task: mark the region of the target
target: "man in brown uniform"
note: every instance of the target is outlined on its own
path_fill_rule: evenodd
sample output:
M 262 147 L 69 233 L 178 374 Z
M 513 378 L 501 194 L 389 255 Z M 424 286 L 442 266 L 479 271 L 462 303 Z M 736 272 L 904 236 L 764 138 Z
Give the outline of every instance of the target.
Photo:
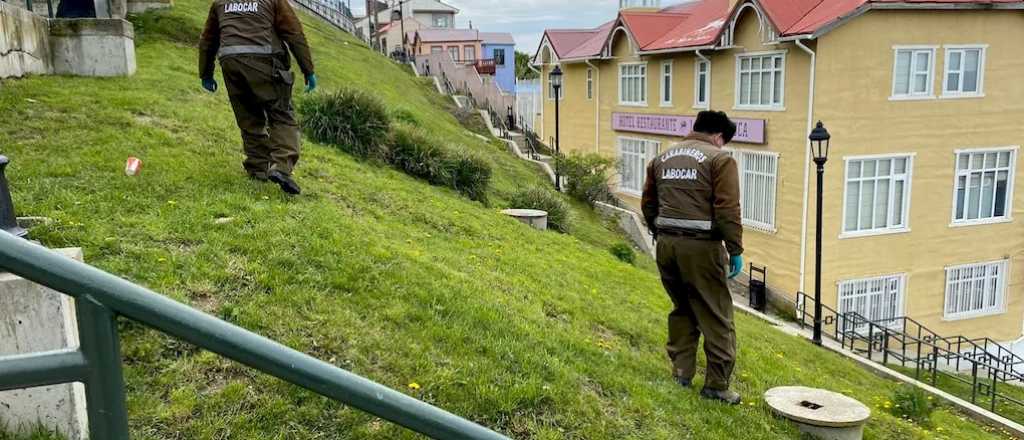
M 680 386 L 689 387 L 696 373 L 697 346 L 702 333 L 707 361 L 706 379 L 701 393 L 703 397 L 739 405 L 741 397 L 729 389 L 736 353 L 732 300 L 727 284 L 725 249 L 730 256 L 728 278 L 736 277 L 742 269 L 742 229 L 737 165 L 734 159 L 721 149 L 736 134 L 736 126 L 725 113 L 705 111 L 699 114 L 690 136 L 653 160 L 648 169 L 642 204 L 645 220 L 657 239 L 657 262 L 663 283 L 675 306 L 668 319 L 669 337 L 667 352 L 674 366 L 674 375 Z
M 289 50 L 294 55 L 305 78 L 307 93 L 315 89 L 317 81 L 309 48 L 301 24 L 287 0 L 214 0 L 199 44 L 199 71 L 203 86 L 212 93 L 218 89 L 214 76 L 214 59 L 219 58 L 232 107 L 242 136 L 246 158 L 243 165 L 250 177 L 262 181 L 270 180 L 278 184 L 287 193 L 298 194 L 302 191 L 290 176 L 299 158 L 300 139 L 299 128 L 295 118 L 291 97 L 294 75 L 290 70 Z

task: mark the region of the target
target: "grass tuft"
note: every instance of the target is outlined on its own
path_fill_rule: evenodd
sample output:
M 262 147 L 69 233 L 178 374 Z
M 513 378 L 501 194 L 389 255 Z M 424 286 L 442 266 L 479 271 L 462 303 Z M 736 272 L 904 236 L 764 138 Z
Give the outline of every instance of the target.
M 391 128 L 391 115 L 382 101 L 360 90 L 349 88 L 345 88 L 334 92 L 316 94 L 299 101 L 298 110 L 302 116 L 301 123 L 309 137 L 320 142 L 334 145 L 349 153 L 361 158 L 379 158 L 383 156 L 383 146 Z
M 510 196 L 508 207 L 518 209 L 534 209 L 548 212 L 548 228 L 567 234 L 572 230 L 573 216 L 570 206 L 558 195 L 552 191 L 538 187 L 529 187 L 518 190 Z

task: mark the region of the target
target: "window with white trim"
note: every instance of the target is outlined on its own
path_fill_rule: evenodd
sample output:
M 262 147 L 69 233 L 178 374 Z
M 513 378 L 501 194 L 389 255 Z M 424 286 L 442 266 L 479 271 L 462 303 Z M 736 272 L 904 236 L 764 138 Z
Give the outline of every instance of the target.
M 708 98 L 710 94 L 710 70 L 711 66 L 709 62 L 704 60 L 697 60 L 695 66 L 695 100 L 694 107 L 699 108 L 708 108 Z
M 621 105 L 628 105 L 643 106 L 647 105 L 647 82 L 646 71 L 647 67 L 645 63 L 631 63 L 619 65 L 619 87 L 620 95 L 619 100 Z
M 439 54 L 444 52 L 444 47 L 442 46 L 432 46 L 431 49 L 431 54 Z
M 459 47 L 455 46 L 451 47 L 449 47 L 448 50 L 450 56 L 454 62 L 459 62 Z
M 660 147 L 659 142 L 636 138 L 618 137 L 621 179 L 620 190 L 631 194 L 641 194 L 646 176 L 646 168 L 649 161 L 657 155 Z
M 893 326 L 898 325 L 894 318 L 903 317 L 903 301 L 906 285 L 906 275 L 892 275 L 879 277 L 841 281 L 838 286 L 839 298 L 838 310 L 841 315 L 847 313 L 855 313 L 868 320 L 884 326 Z M 844 322 L 845 330 L 853 330 L 852 322 Z M 858 322 L 857 328 L 867 326 Z
M 971 47 L 965 46 L 959 46 L 955 47 L 947 46 L 945 54 L 946 65 L 943 86 L 943 97 L 979 96 L 983 94 L 983 81 L 985 48 L 980 46 Z
M 894 76 L 892 98 L 920 98 L 933 96 L 933 69 L 935 54 L 935 48 L 895 48 Z
M 782 108 L 784 100 L 784 53 L 774 53 L 765 55 L 742 55 L 737 58 L 736 107 L 743 109 L 761 109 Z
M 953 224 L 970 224 L 1003 221 L 1009 219 L 1011 215 L 1012 194 L 1016 154 L 1016 149 L 1003 149 L 999 150 L 975 150 L 958 152 L 956 162 L 955 200 L 953 220 Z
M 1001 313 L 1005 311 L 1005 295 L 1007 283 L 1008 261 L 1004 260 L 996 262 L 965 265 L 946 268 L 946 286 L 944 319 L 964 319 Z
M 663 106 L 671 106 L 673 99 L 673 86 L 672 82 L 673 76 L 673 61 L 663 61 L 661 65 L 661 94 L 661 100 L 660 104 Z
M 592 100 L 593 98 L 594 85 L 593 68 L 587 68 L 586 87 L 586 95 L 588 100 Z
M 736 149 L 723 149 L 734 157 L 737 163 L 739 174 L 741 194 L 742 221 L 744 225 L 767 232 L 774 232 L 776 228 L 776 197 L 778 174 L 778 153 Z
M 843 232 L 852 235 L 905 231 L 908 226 L 912 165 L 913 157 L 909 155 L 865 158 L 851 158 L 847 160 Z
M 476 58 L 476 48 L 473 46 L 464 46 L 464 57 L 463 61 L 470 63 L 475 62 Z

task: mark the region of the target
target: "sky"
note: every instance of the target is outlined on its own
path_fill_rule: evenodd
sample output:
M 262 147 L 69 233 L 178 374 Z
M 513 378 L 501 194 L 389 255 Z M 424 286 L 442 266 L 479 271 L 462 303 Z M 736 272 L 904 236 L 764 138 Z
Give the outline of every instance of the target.
M 592 28 L 614 18 L 618 10 L 618 0 L 442 0 L 459 9 L 460 13 L 456 17 L 456 27 L 467 28 L 471 20 L 474 28 L 489 32 L 507 32 L 513 34 L 517 44 L 517 50 L 532 54 L 536 51 L 545 28 Z M 362 15 L 366 1 L 352 0 L 352 8 L 355 15 Z

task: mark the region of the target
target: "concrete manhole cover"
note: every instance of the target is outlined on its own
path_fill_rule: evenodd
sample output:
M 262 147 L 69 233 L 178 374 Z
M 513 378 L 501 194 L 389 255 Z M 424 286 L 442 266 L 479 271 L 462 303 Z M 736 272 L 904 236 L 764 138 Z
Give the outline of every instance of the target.
M 780 387 L 769 390 L 765 395 L 765 402 L 778 415 L 797 423 L 801 430 L 819 439 L 838 440 L 858 440 L 862 438 L 864 425 L 871 416 L 871 412 L 869 408 L 856 400 L 838 393 L 825 390 L 802 387 Z

